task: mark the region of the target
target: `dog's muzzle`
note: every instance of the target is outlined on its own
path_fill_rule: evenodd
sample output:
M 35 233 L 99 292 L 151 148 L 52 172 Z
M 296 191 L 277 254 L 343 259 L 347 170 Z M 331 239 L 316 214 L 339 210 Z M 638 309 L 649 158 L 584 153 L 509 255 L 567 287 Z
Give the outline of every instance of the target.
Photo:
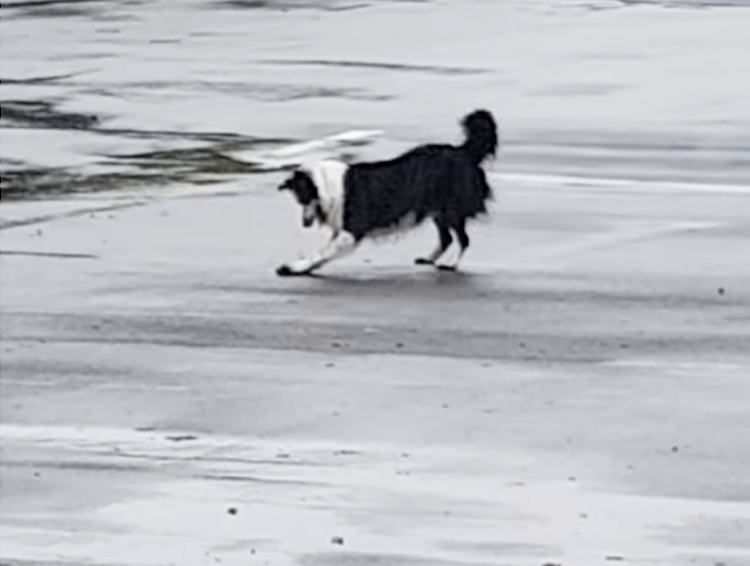
M 311 204 L 303 207 L 303 214 L 302 219 L 303 227 L 308 228 L 312 226 L 315 221 L 317 217 L 317 204 Z

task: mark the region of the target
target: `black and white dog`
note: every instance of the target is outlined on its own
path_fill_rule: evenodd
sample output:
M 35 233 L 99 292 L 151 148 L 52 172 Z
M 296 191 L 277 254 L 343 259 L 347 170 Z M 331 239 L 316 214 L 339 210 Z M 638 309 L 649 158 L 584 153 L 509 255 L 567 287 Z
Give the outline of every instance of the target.
M 335 160 L 323 160 L 311 165 L 298 168 L 278 189 L 291 191 L 303 209 L 302 220 L 306 228 L 317 222 L 332 229 L 332 239 L 314 255 L 278 267 L 277 275 L 285 276 L 309 274 L 333 259 L 351 251 L 364 239 L 415 227 L 430 217 L 438 229 L 439 243 L 435 250 L 427 256 L 416 260 L 416 264 L 435 265 L 440 269 L 456 270 L 460 259 L 470 244 L 466 231 L 466 220 L 486 212 L 486 202 L 493 197 L 481 165 L 485 158 L 496 153 L 498 142 L 497 127 L 492 114 L 485 110 L 476 110 L 463 118 L 461 122 L 465 135 L 465 142 L 458 146 L 443 144 L 428 144 L 419 146 L 392 160 L 349 165 Z M 453 242 L 452 232 L 457 237 L 459 249 L 449 261 L 436 264 Z

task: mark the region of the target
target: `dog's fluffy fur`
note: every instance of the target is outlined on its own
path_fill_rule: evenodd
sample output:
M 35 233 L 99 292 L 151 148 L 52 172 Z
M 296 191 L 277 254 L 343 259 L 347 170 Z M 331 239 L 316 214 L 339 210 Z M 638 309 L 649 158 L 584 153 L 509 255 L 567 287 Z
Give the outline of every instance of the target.
M 466 139 L 461 145 L 435 144 L 421 145 L 392 160 L 348 165 L 339 161 L 325 160 L 299 168 L 279 186 L 279 190 L 290 190 L 303 208 L 303 226 L 308 227 L 317 222 L 332 229 L 332 238 L 326 246 L 311 256 L 279 267 L 277 273 L 282 276 L 308 274 L 330 261 L 354 249 L 362 239 L 416 226 L 430 218 L 438 229 L 439 242 L 435 250 L 427 256 L 416 260 L 418 264 L 436 265 L 442 269 L 455 270 L 461 257 L 470 244 L 466 231 L 466 221 L 487 211 L 486 204 L 493 194 L 480 164 L 489 156 L 495 155 L 498 144 L 496 122 L 488 110 L 476 110 L 461 120 Z M 451 260 L 436 264 L 453 242 L 453 232 L 460 248 Z

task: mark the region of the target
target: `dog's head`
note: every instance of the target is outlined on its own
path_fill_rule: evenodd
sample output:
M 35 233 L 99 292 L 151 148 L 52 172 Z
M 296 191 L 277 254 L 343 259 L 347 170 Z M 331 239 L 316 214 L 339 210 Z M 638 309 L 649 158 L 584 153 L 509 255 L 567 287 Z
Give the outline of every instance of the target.
M 303 171 L 297 170 L 278 187 L 278 191 L 290 191 L 294 196 L 297 201 L 303 208 L 302 221 L 304 227 L 311 227 L 316 220 L 322 223 L 325 219 L 318 190 L 310 175 Z

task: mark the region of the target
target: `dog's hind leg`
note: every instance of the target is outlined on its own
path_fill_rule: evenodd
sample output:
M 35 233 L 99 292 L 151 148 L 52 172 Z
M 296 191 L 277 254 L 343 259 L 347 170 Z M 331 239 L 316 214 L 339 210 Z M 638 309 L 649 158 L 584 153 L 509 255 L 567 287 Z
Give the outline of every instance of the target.
M 280 276 L 306 275 L 319 268 L 335 258 L 340 257 L 354 250 L 358 240 L 349 232 L 343 231 L 336 234 L 326 245 L 313 255 L 279 267 L 275 273 Z
M 453 240 L 449 230 L 443 223 L 436 219 L 435 224 L 438 231 L 439 241 L 437 246 L 432 253 L 425 257 L 416 258 L 415 263 L 419 265 L 434 265 L 437 260 L 441 257 L 450 246 Z
M 437 265 L 437 268 L 441 270 L 452 271 L 456 271 L 461 258 L 468 248 L 470 244 L 470 240 L 465 230 L 465 221 L 462 220 L 453 227 L 459 245 L 457 250 L 453 257 L 446 261 Z

